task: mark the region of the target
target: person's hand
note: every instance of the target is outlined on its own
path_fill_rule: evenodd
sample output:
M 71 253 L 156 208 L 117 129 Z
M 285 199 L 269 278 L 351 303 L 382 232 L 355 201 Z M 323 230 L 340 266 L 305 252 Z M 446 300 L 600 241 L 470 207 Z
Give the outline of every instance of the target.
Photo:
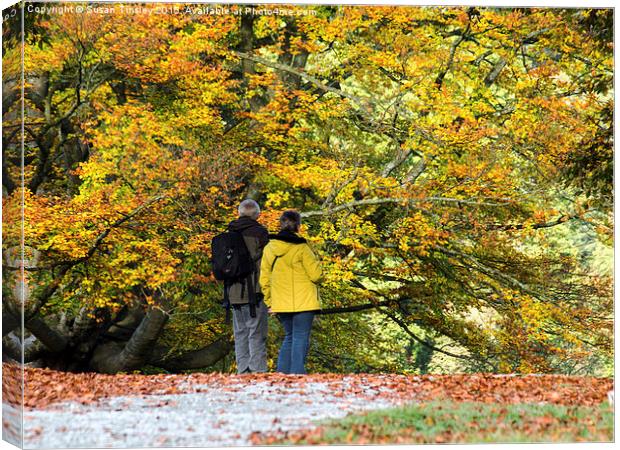
M 268 314 L 273 315 L 275 315 L 275 312 L 269 307 L 267 310 Z

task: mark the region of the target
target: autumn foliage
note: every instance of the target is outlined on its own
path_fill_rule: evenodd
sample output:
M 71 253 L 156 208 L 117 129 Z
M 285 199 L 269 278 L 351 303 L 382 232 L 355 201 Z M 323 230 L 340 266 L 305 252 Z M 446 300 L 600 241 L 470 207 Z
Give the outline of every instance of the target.
M 302 212 L 305 234 L 327 267 L 321 298 L 328 313 L 317 322 L 309 361 L 313 371 L 424 372 L 431 360 L 446 371 L 606 373 L 612 353 L 613 304 L 609 249 L 612 244 L 611 135 L 613 53 L 612 10 L 514 9 L 440 7 L 294 6 L 292 16 L 246 14 L 239 5 L 228 15 L 164 14 L 55 14 L 26 19 L 24 187 L 20 186 L 20 46 L 10 44 L 12 27 L 7 26 L 3 56 L 6 109 L 3 113 L 3 232 L 5 313 L 12 317 L 6 332 L 17 330 L 19 265 L 26 267 L 25 323 L 30 339 L 25 359 L 65 370 L 132 371 L 150 365 L 172 371 L 210 367 L 230 354 L 229 334 L 219 305 L 221 294 L 209 271 L 210 240 L 234 216 L 237 203 L 246 196 L 257 199 L 265 211 L 260 219 L 274 232 L 280 211 L 294 207 Z M 18 332 L 3 338 L 4 350 L 17 359 Z M 15 255 L 20 243 L 22 198 L 26 254 L 24 262 Z M 346 312 L 359 305 L 362 312 Z

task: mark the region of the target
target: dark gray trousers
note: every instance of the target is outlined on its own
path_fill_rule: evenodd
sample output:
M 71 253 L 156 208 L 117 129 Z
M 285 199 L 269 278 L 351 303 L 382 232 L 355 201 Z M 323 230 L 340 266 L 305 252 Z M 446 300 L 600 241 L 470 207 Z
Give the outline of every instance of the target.
M 233 326 L 235 346 L 235 353 L 238 373 L 249 372 L 267 372 L 266 355 L 266 342 L 268 330 L 268 315 L 266 306 L 261 302 L 256 308 L 256 317 L 252 318 L 250 315 L 250 309 L 249 305 L 243 305 L 232 308 L 233 316 Z

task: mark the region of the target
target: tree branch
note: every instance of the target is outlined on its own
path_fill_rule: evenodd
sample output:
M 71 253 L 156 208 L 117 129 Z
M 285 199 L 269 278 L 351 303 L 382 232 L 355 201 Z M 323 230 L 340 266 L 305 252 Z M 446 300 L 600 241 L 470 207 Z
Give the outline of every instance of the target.
M 394 305 L 400 305 L 400 303 L 405 302 L 411 301 L 411 299 L 403 298 L 396 300 L 388 300 L 380 302 L 374 303 L 370 303 L 346 307 L 325 308 L 321 310 L 316 313 L 318 315 L 326 315 L 348 313 L 361 311 Z
M 233 51 L 234 54 L 243 59 L 245 59 L 282 71 L 295 75 L 310 82 L 324 91 L 334 93 L 340 97 L 349 99 L 359 106 L 363 110 L 367 109 L 368 105 L 361 98 L 330 86 L 322 82 L 317 78 L 302 71 L 287 65 L 265 59 L 245 52 Z
M 419 343 L 424 346 L 430 349 L 447 355 L 456 358 L 466 360 L 470 360 L 472 356 L 461 355 L 455 354 L 439 348 L 432 345 L 420 338 L 411 331 L 405 322 L 392 313 L 383 309 L 382 312 L 397 324 L 412 338 Z
M 68 343 L 68 337 L 51 328 L 42 318 L 36 316 L 25 322 L 25 327 L 50 351 L 55 353 L 64 350 Z
M 91 360 L 90 365 L 97 371 L 103 373 L 117 373 L 123 371 L 128 371 L 135 370 L 141 367 L 149 358 L 154 345 L 159 338 L 164 326 L 168 319 L 168 315 L 162 310 L 156 307 L 151 307 L 148 311 L 140 324 L 120 351 L 118 344 L 114 343 L 103 344 L 96 349 Z
M 180 356 L 168 357 L 165 356 L 169 350 L 165 348 L 158 348 L 155 355 L 149 360 L 149 364 L 168 370 L 174 371 L 205 368 L 213 365 L 229 354 L 233 347 L 232 341 L 227 337 L 222 337 L 200 349 L 184 353 Z
M 504 206 L 508 206 L 512 200 L 510 199 L 497 199 L 504 200 L 505 203 L 493 203 L 480 201 L 469 199 L 461 199 L 445 197 L 429 197 L 417 199 L 405 198 L 386 197 L 384 198 L 373 198 L 354 201 L 339 205 L 328 209 L 302 212 L 300 216 L 305 217 L 321 216 L 361 206 L 379 205 L 393 203 L 412 206 L 418 203 L 431 202 L 443 202 L 479 206 L 487 206 L 491 207 Z
M 372 198 L 370 199 L 364 199 L 343 204 L 323 210 L 319 210 L 303 212 L 300 215 L 305 218 L 316 216 L 320 216 L 330 214 L 344 210 L 353 209 L 351 208 L 362 206 L 379 205 L 393 203 L 401 204 L 402 203 L 407 203 L 411 201 L 411 199 L 399 198 Z
M 511 224 L 501 225 L 497 224 L 493 225 L 489 225 L 486 229 L 489 231 L 495 230 L 504 231 L 513 231 L 526 229 L 541 229 L 554 227 L 579 217 L 577 214 L 571 214 L 569 215 L 562 215 L 555 220 L 548 222 L 544 222 L 536 223 L 531 225 L 521 224 Z
M 450 51 L 449 57 L 444 70 L 438 74 L 435 83 L 438 89 L 441 89 L 443 82 L 443 80 L 447 74 L 450 70 L 452 66 L 457 48 L 461 43 L 465 41 L 470 29 L 470 23 L 468 23 L 466 29 L 459 35 L 459 39 L 455 40 L 451 46 Z
M 501 271 L 488 266 L 479 261 L 478 259 L 471 255 L 464 253 L 451 250 L 441 246 L 435 246 L 434 248 L 449 256 L 465 259 L 472 263 L 472 268 L 490 277 L 503 282 L 521 291 L 531 295 L 537 298 L 541 298 L 541 294 L 534 291 L 529 286 L 513 277 L 504 273 Z
M 268 60 L 245 52 L 233 51 L 236 56 L 250 60 L 263 65 L 295 75 L 310 82 L 325 92 L 330 92 L 342 98 L 346 98 L 356 104 L 359 108 L 357 113 L 363 116 L 368 123 L 380 130 L 391 127 L 389 125 L 378 123 L 374 118 L 374 113 L 377 103 L 368 98 L 359 97 L 332 86 L 333 83 L 325 84 L 317 78 L 293 67 Z M 424 139 L 437 145 L 446 145 L 443 141 L 422 128 L 417 126 L 414 122 L 408 125 L 416 134 Z M 403 117 L 411 117 L 410 112 L 404 109 L 396 108 Z
M 507 64 L 507 62 L 504 58 L 500 58 L 495 65 L 491 71 L 486 77 L 484 81 L 485 86 L 490 87 L 494 83 L 496 79 L 500 74 L 503 69 Z

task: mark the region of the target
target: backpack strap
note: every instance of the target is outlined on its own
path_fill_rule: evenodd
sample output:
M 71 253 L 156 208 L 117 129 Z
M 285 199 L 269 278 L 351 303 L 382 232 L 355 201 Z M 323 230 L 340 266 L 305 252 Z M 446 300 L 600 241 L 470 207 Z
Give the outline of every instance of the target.
M 248 292 L 250 312 L 250 317 L 254 318 L 256 315 L 257 297 L 256 295 L 254 281 L 255 283 L 255 273 L 254 271 L 246 278 L 246 282 L 248 287 Z
M 229 296 L 230 281 L 226 280 L 224 282 L 224 297 L 222 305 L 226 310 L 225 322 L 226 324 L 230 323 L 230 310 L 231 306 Z
M 225 324 L 229 324 L 230 323 L 231 315 L 231 308 L 229 303 L 226 308 L 225 319 Z
M 245 290 L 247 287 L 248 298 L 248 302 L 250 310 L 250 317 L 255 318 L 256 316 L 257 299 L 255 286 L 257 285 L 256 270 L 255 264 L 261 259 L 262 255 L 260 250 L 254 258 L 248 250 L 252 264 L 252 270 L 250 274 L 240 281 L 241 283 L 241 297 L 243 298 L 245 294 Z M 239 233 L 241 236 L 247 249 L 247 244 L 245 241 L 245 236 L 241 233 Z
M 250 311 L 250 315 L 252 318 L 256 317 L 256 308 L 258 305 L 259 301 L 254 288 L 256 279 L 256 271 L 252 271 L 252 273 L 242 281 L 242 297 L 244 292 L 243 290 L 247 283 L 248 291 L 249 303 Z M 272 272 L 276 262 L 280 256 L 276 256 L 273 262 L 271 268 Z

